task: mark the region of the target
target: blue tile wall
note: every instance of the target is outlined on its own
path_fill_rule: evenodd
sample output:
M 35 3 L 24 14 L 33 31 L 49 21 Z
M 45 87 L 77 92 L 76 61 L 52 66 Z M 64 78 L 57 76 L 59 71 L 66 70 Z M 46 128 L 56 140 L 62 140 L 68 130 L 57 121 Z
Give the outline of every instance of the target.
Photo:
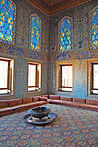
M 96 58 L 97 61 L 98 59 L 98 57 L 97 50 L 90 50 L 89 45 L 89 33 L 88 24 L 89 12 L 90 12 L 92 8 L 96 7 L 97 4 L 98 6 L 98 1 L 96 0 L 92 0 L 94 1 L 89 1 L 88 3 L 82 4 L 76 7 L 66 10 L 64 10 L 58 13 L 56 13 L 50 16 L 50 29 L 49 46 L 49 50 L 51 53 L 51 57 L 52 55 L 52 51 L 54 55 L 55 53 L 56 58 L 57 59 L 53 61 L 56 63 L 61 64 L 61 63 L 65 64 L 69 62 L 74 64 L 74 72 L 73 79 L 74 77 L 73 84 L 73 92 L 59 92 L 58 89 L 58 80 L 57 76 L 59 75 L 53 76 L 53 70 L 57 71 L 58 73 L 58 69 L 55 69 L 57 68 L 53 66 L 54 64 L 52 60 L 49 67 L 49 81 L 50 83 L 49 88 L 49 92 L 52 93 L 65 96 L 72 97 L 82 98 L 86 98 L 88 97 L 87 92 L 87 82 L 88 84 L 87 77 L 87 62 L 88 60 Z M 58 45 L 58 22 L 65 16 L 72 17 L 73 19 L 73 52 L 71 53 L 64 53 L 60 54 L 59 52 Z M 51 78 L 54 82 L 55 83 L 56 81 L 56 86 L 54 90 L 53 87 L 53 83 L 51 83 Z
M 29 96 L 26 92 L 27 82 L 27 64 L 28 60 L 33 61 L 39 62 L 39 61 L 43 62 L 43 57 L 47 56 L 48 52 L 49 36 L 49 16 L 38 9 L 25 0 L 19 1 L 21 0 L 13 0 L 16 6 L 16 18 L 15 41 L 15 45 L 13 46 L 9 45 L 5 43 L 0 42 L 0 53 L 2 57 L 10 57 L 15 59 L 16 74 L 14 77 L 16 78 L 15 89 L 15 96 L 12 98 L 26 97 L 34 95 L 34 93 L 31 93 Z M 42 32 L 41 41 L 42 43 L 41 48 L 41 52 L 39 53 L 30 51 L 29 46 L 29 34 L 30 26 L 29 19 L 31 14 L 37 14 L 41 20 L 42 22 Z M 42 85 L 42 90 L 41 94 L 46 94 L 47 92 L 47 70 L 48 64 L 46 60 L 42 63 L 43 65 L 43 73 L 42 78 L 43 76 Z M 1 97 L 0 95 L 0 99 L 2 99 Z M 36 93 L 35 95 L 37 95 Z
M 98 5 L 98 1 L 97 0 L 89 1 L 88 3 L 66 10 L 64 10 L 58 13 L 56 13 L 50 16 L 46 15 L 46 14 L 35 7 L 25 0 L 19 1 L 21 0 L 13 0 L 16 5 L 17 10 L 16 15 L 16 27 L 15 34 L 16 32 L 15 41 L 15 46 L 11 46 L 7 44 L 2 44 L 0 41 L 0 54 L 3 53 L 2 56 L 7 57 L 7 55 L 13 57 L 15 57 L 16 69 L 16 94 L 14 98 L 22 97 L 26 97 L 27 96 L 26 92 L 27 82 L 27 60 L 41 61 L 43 66 L 42 67 L 43 71 L 42 76 L 42 94 L 49 93 L 57 94 L 65 96 L 82 98 L 86 98 L 87 96 L 87 67 L 85 64 L 87 63 L 87 59 L 91 59 L 95 58 L 96 54 L 96 51 L 90 51 L 89 48 L 88 22 L 88 14 L 91 10 L 93 8 L 97 5 Z M 69 61 L 74 61 L 75 72 L 74 83 L 74 88 L 73 93 L 62 93 L 58 91 L 58 84 L 56 72 L 56 62 L 61 62 L 62 60 L 65 63 Z M 73 18 L 73 52 L 71 53 L 59 54 L 58 49 L 58 23 L 64 16 L 68 16 Z M 29 46 L 29 18 L 32 13 L 36 13 L 40 18 L 42 22 L 42 35 L 41 40 L 42 44 L 41 49 L 41 53 L 34 52 L 30 51 Z M 52 51 L 55 56 L 54 60 L 52 57 L 52 63 L 50 60 L 50 56 L 52 56 Z M 47 60 L 43 60 L 43 57 L 49 58 Z M 77 64 L 76 62 L 75 60 L 77 60 Z M 84 81 L 85 78 L 85 83 Z

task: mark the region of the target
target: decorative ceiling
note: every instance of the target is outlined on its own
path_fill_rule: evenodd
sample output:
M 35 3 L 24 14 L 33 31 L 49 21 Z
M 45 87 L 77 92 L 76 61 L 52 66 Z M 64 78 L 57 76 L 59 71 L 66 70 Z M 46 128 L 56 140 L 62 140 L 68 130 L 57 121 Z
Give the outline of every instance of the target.
M 43 11 L 49 15 L 50 15 L 57 12 L 62 11 L 62 10 L 71 8 L 81 4 L 86 3 L 89 1 L 92 1 L 90 0 L 28 0 L 28 1 Z

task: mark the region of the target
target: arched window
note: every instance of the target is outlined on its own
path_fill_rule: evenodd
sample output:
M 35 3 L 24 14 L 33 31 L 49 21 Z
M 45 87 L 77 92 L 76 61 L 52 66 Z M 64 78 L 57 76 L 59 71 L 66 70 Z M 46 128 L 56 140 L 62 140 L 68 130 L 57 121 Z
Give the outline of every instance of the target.
M 72 18 L 65 16 L 67 17 L 62 18 L 58 25 L 58 46 L 59 52 L 63 53 L 64 52 L 71 52 L 73 49 L 73 22 Z
M 90 44 L 90 49 L 96 49 L 97 46 L 98 48 L 98 6 L 94 8 L 94 10 L 93 8 L 89 14 L 89 30 Z
M 31 15 L 30 20 L 30 49 L 34 51 L 39 52 L 41 49 L 41 21 L 39 17 L 35 14 L 33 15 Z
M 15 28 L 16 12 L 16 7 L 14 3 L 10 0 L 1 0 L 0 7 L 0 42 L 2 42 L 7 43 L 13 45 L 15 41 Z

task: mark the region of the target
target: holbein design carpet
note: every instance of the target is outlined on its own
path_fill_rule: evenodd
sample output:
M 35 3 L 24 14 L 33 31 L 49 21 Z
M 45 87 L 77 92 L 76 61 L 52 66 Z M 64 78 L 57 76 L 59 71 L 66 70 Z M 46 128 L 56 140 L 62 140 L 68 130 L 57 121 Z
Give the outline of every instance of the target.
M 7 116 L 3 117 L 0 118 L 0 147 L 48 147 L 97 147 L 98 143 L 98 113 L 94 111 L 86 110 L 75 108 L 57 105 L 49 104 L 45 105 L 53 111 L 51 112 L 54 112 L 58 114 L 58 116 L 54 122 L 45 126 L 37 126 L 24 123 L 23 116 L 26 113 L 24 112 Z

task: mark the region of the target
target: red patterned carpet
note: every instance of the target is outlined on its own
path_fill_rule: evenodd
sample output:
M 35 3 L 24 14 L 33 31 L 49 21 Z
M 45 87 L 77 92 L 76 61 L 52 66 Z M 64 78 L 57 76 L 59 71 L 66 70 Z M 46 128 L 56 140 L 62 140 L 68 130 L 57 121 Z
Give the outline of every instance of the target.
M 52 123 L 46 126 L 36 126 L 24 123 L 23 116 L 26 113 L 24 112 L 3 117 L 0 118 L 0 147 L 48 147 L 97 147 L 98 143 L 98 113 L 94 111 L 85 110 L 69 107 L 57 105 L 49 104 L 45 106 L 50 108 L 53 112 L 57 113 L 58 115 L 57 119 Z

